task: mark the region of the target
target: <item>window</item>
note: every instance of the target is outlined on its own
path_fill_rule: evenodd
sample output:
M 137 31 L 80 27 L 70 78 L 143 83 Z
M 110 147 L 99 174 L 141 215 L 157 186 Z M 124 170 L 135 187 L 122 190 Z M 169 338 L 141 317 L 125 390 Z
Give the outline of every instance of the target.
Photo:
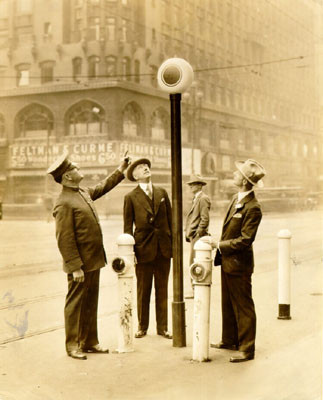
M 53 116 L 50 110 L 43 106 L 35 104 L 32 104 L 20 112 L 17 117 L 16 124 L 16 137 L 27 138 L 45 138 L 50 135 L 53 130 Z
M 40 67 L 41 69 L 41 84 L 46 84 L 44 83 L 52 82 L 54 77 L 54 61 L 48 61 L 41 63 Z
M 130 58 L 128 57 L 124 57 L 122 61 L 122 70 L 123 80 L 126 80 L 130 81 L 131 79 L 131 75 Z
M 106 57 L 106 73 L 107 77 L 116 77 L 117 75 L 117 60 L 115 56 L 110 56 Z
M 136 83 L 140 83 L 140 62 L 139 60 L 135 60 L 134 63 L 134 69 L 135 75 L 134 79 Z
M 128 103 L 123 112 L 123 135 L 129 137 L 136 137 L 140 135 L 142 131 L 142 114 L 140 109 L 138 105 L 134 103 Z
M 48 35 L 47 36 L 51 35 L 52 31 L 52 26 L 50 22 L 46 22 L 45 24 L 44 22 L 44 35 Z
M 99 134 L 106 133 L 107 129 L 107 125 L 105 119 L 105 113 L 102 107 L 95 103 L 90 101 L 83 101 L 72 107 L 72 108 L 67 114 L 67 130 L 68 134 L 73 136 L 84 135 Z
M 98 76 L 99 70 L 99 64 L 100 60 L 99 57 L 95 56 L 91 56 L 88 60 L 88 75 L 89 79 L 94 79 Z
M 6 138 L 5 137 L 5 121 L 4 116 L 0 114 L 0 139 Z
M 100 18 L 98 17 L 94 17 L 89 19 L 89 39 L 92 40 L 99 40 L 100 38 Z
M 164 110 L 160 108 L 160 109 L 155 110 L 152 115 L 151 130 L 151 136 L 153 139 L 162 140 L 169 139 L 170 137 L 169 132 L 168 115 L 165 110 Z
M 32 0 L 17 0 L 17 12 L 21 14 L 31 14 L 32 12 Z
M 108 17 L 106 20 L 107 30 L 107 40 L 112 41 L 116 40 L 115 39 L 115 18 Z
M 73 80 L 77 82 L 78 82 L 81 77 L 82 71 L 82 59 L 79 57 L 77 57 L 72 60 L 73 68 Z
M 223 155 L 222 158 L 222 170 L 225 171 L 230 171 L 231 167 L 230 162 L 230 156 L 227 155 Z
M 22 64 L 16 67 L 17 73 L 17 77 L 16 82 L 17 86 L 28 86 L 30 82 L 29 80 L 30 76 L 29 77 L 30 70 L 29 72 L 30 67 L 29 64 Z
M 157 87 L 157 76 L 158 70 L 157 66 L 153 65 L 150 66 L 151 80 L 151 84 L 153 87 Z
M 223 127 L 220 131 L 220 148 L 225 149 L 229 149 L 230 147 L 230 141 L 229 132 L 227 132 Z
M 121 36 L 120 40 L 123 42 L 126 42 L 127 40 L 127 20 L 123 19 L 122 19 Z

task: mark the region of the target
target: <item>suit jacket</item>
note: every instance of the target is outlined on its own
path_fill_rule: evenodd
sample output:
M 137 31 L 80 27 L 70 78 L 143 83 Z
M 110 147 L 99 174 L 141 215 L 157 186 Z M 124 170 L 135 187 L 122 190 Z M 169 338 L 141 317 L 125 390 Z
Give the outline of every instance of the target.
M 165 189 L 153 185 L 153 198 L 151 201 L 138 184 L 138 186 L 124 197 L 124 232 L 134 236 L 135 242 L 135 251 L 137 262 L 148 262 L 155 259 L 159 248 L 163 256 L 170 259 L 172 255 L 172 243 L 171 228 L 172 224 L 171 217 L 171 207 L 169 198 Z
M 93 201 L 99 198 L 108 192 L 124 179 L 124 175 L 117 170 L 94 187 L 76 189 L 63 186 L 62 190 L 55 204 L 53 214 L 56 221 L 56 236 L 59 249 L 63 259 L 63 269 L 66 273 L 70 273 L 81 268 L 86 272 L 96 270 L 103 267 L 107 261 L 103 245 L 103 238 L 98 216 L 94 206 Z
M 211 203 L 209 197 L 203 192 L 201 192 L 194 201 L 192 206 L 186 218 L 186 223 L 185 234 L 187 239 L 192 240 L 197 234 L 200 237 L 204 236 L 208 234 L 209 218 L 209 214 Z
M 222 261 L 222 267 L 225 272 L 231 274 L 252 274 L 254 267 L 254 257 L 252 244 L 256 236 L 257 230 L 262 217 L 261 207 L 256 198 L 254 192 L 251 192 L 237 204 L 233 204 L 237 198 L 237 194 L 233 197 L 225 218 L 222 231 L 221 239 L 219 245 Z

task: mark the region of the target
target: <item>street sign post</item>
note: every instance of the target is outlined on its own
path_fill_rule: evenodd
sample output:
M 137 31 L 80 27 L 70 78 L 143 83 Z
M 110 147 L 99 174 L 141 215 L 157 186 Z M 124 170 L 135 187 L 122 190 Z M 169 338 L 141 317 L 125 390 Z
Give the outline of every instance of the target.
M 185 91 L 191 84 L 193 80 L 193 72 L 192 68 L 188 62 L 179 58 L 172 58 L 167 60 L 160 66 L 157 77 L 160 88 L 170 94 L 171 122 L 171 149 L 172 193 L 172 235 L 173 257 L 173 301 L 172 305 L 173 339 L 173 347 L 186 347 L 185 317 L 185 304 L 183 300 L 183 245 L 182 196 L 182 165 L 181 142 L 181 93 Z

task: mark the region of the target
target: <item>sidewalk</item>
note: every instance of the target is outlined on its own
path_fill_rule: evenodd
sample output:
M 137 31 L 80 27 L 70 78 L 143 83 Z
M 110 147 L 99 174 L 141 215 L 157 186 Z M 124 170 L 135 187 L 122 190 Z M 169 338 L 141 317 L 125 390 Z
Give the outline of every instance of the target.
M 255 360 L 240 364 L 229 363 L 230 351 L 210 349 L 210 363 L 191 362 L 192 343 L 193 300 L 186 300 L 187 347 L 174 348 L 171 341 L 155 335 L 154 322 L 155 318 L 152 305 L 151 328 L 146 337 L 134 340 L 135 352 L 126 354 L 90 355 L 87 361 L 79 361 L 67 357 L 64 350 L 64 330 L 60 329 L 0 346 L 0 400 L 7 400 L 192 400 L 322 400 L 322 269 L 320 263 L 312 262 L 295 267 L 292 272 L 292 282 L 291 321 L 277 320 L 277 271 L 270 270 L 253 275 L 253 288 L 258 320 L 257 325 L 256 356 Z M 220 284 L 220 270 L 214 268 L 211 302 L 211 318 L 210 341 L 219 341 L 221 334 Z M 103 317 L 99 320 L 99 331 L 101 342 L 112 350 L 117 347 L 117 312 Z M 100 308 L 108 303 L 111 293 L 105 289 L 100 298 Z M 107 275 L 102 274 L 102 285 L 107 279 Z M 134 330 L 136 327 L 136 310 L 134 310 Z M 170 323 L 171 327 L 171 302 L 170 298 Z

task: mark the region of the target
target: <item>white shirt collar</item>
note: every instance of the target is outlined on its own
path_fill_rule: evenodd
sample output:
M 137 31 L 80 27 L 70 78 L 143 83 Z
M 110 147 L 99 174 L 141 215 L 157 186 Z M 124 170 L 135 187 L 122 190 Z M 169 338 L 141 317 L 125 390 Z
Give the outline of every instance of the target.
M 202 190 L 198 191 L 200 192 L 195 193 L 193 201 L 194 199 L 194 202 L 197 198 L 202 192 Z
M 150 182 L 148 183 L 139 183 L 140 188 L 145 192 L 146 192 L 148 185 L 152 193 L 152 183 Z
M 253 189 L 249 190 L 251 191 L 242 192 L 238 192 L 238 197 L 237 199 L 239 203 L 244 197 L 245 197 L 252 192 L 253 192 Z

